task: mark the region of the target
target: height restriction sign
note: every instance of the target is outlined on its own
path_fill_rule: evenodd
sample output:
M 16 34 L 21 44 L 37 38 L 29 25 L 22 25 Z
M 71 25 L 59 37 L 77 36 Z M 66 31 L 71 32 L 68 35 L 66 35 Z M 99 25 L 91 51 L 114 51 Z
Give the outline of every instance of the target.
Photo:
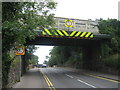
M 17 55 L 24 55 L 25 54 L 25 50 L 24 46 L 17 46 L 16 49 L 17 47 L 16 54 Z
M 72 24 L 72 20 L 65 20 L 65 26 L 68 27 L 73 27 Z

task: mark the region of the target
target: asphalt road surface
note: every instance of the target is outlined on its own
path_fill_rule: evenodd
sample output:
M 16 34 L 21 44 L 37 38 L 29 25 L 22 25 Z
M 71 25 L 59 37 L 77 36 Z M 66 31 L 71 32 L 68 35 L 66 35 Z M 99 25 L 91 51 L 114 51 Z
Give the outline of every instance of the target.
M 12 88 L 47 88 L 47 90 L 58 90 L 62 88 L 64 88 L 68 90 L 70 89 L 75 90 L 73 89 L 78 89 L 83 88 L 87 90 L 86 88 L 90 89 L 90 90 L 94 88 L 110 88 L 108 89 L 106 90 L 117 90 L 113 88 L 118 88 L 120 85 L 117 84 L 120 84 L 120 82 L 109 78 L 109 79 L 104 77 L 96 76 L 95 74 L 91 74 L 91 73 L 87 71 L 88 72 L 84 72 L 79 70 L 79 71 L 75 69 L 65 68 L 59 68 L 55 67 L 57 68 L 37 68 L 29 70 L 21 79 L 21 82 L 16 83 L 16 85 Z M 99 89 L 102 90 L 104 89 Z
M 118 88 L 118 85 L 120 82 L 116 81 L 111 79 L 103 78 L 89 74 L 90 73 L 77 72 L 70 69 L 62 68 L 40 68 L 39 70 L 48 86 L 48 87 L 53 89 L 54 90 L 56 89 L 54 88 Z

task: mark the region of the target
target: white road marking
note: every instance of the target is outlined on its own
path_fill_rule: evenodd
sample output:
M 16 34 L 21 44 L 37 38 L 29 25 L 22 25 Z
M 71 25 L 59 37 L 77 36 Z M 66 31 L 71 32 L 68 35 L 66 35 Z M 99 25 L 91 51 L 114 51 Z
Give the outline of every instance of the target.
M 67 76 L 71 78 L 73 78 L 73 77 L 67 74 L 64 74 Z
M 87 85 L 94 88 L 98 88 L 94 86 L 85 82 L 81 80 L 77 79 L 78 81 Z

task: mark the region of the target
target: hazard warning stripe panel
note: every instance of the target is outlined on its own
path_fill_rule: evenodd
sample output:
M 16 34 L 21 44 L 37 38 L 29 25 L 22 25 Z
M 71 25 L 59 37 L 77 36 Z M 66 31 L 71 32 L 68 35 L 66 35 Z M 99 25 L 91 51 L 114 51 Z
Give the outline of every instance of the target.
M 48 29 L 45 29 L 45 31 L 46 31 L 48 35 L 52 35 Z
M 56 30 L 60 36 L 64 36 L 64 35 L 60 30 Z
M 80 38 L 93 38 L 94 36 L 92 32 L 84 32 L 76 31 L 72 31 L 58 30 L 54 30 L 44 29 L 44 31 L 43 29 L 41 33 L 43 36 L 47 36 L 50 37 L 48 36 L 55 37 L 70 37 L 73 38 L 71 37 L 77 38 L 75 37 Z
M 74 36 L 76 32 L 77 31 L 73 31 L 70 35 L 70 36 Z
M 77 37 L 79 36 L 81 32 L 76 32 L 78 33 L 74 36 Z
M 86 33 L 87 32 L 83 32 L 80 36 L 80 37 L 84 37 Z
M 67 36 L 68 36 L 70 35 L 66 32 L 68 31 L 63 30 L 61 31 Z
M 90 37 L 88 36 L 92 33 L 90 32 L 89 31 L 85 37 Z

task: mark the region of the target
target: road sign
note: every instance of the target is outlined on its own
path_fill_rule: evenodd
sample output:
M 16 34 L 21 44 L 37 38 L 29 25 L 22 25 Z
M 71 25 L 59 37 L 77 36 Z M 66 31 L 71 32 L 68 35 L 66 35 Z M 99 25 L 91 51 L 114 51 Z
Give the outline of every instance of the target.
M 65 26 L 68 27 L 73 27 L 72 24 L 72 20 L 65 20 Z
M 17 47 L 16 54 L 17 55 L 24 55 L 25 54 L 25 50 L 24 46 L 17 46 L 16 49 Z

